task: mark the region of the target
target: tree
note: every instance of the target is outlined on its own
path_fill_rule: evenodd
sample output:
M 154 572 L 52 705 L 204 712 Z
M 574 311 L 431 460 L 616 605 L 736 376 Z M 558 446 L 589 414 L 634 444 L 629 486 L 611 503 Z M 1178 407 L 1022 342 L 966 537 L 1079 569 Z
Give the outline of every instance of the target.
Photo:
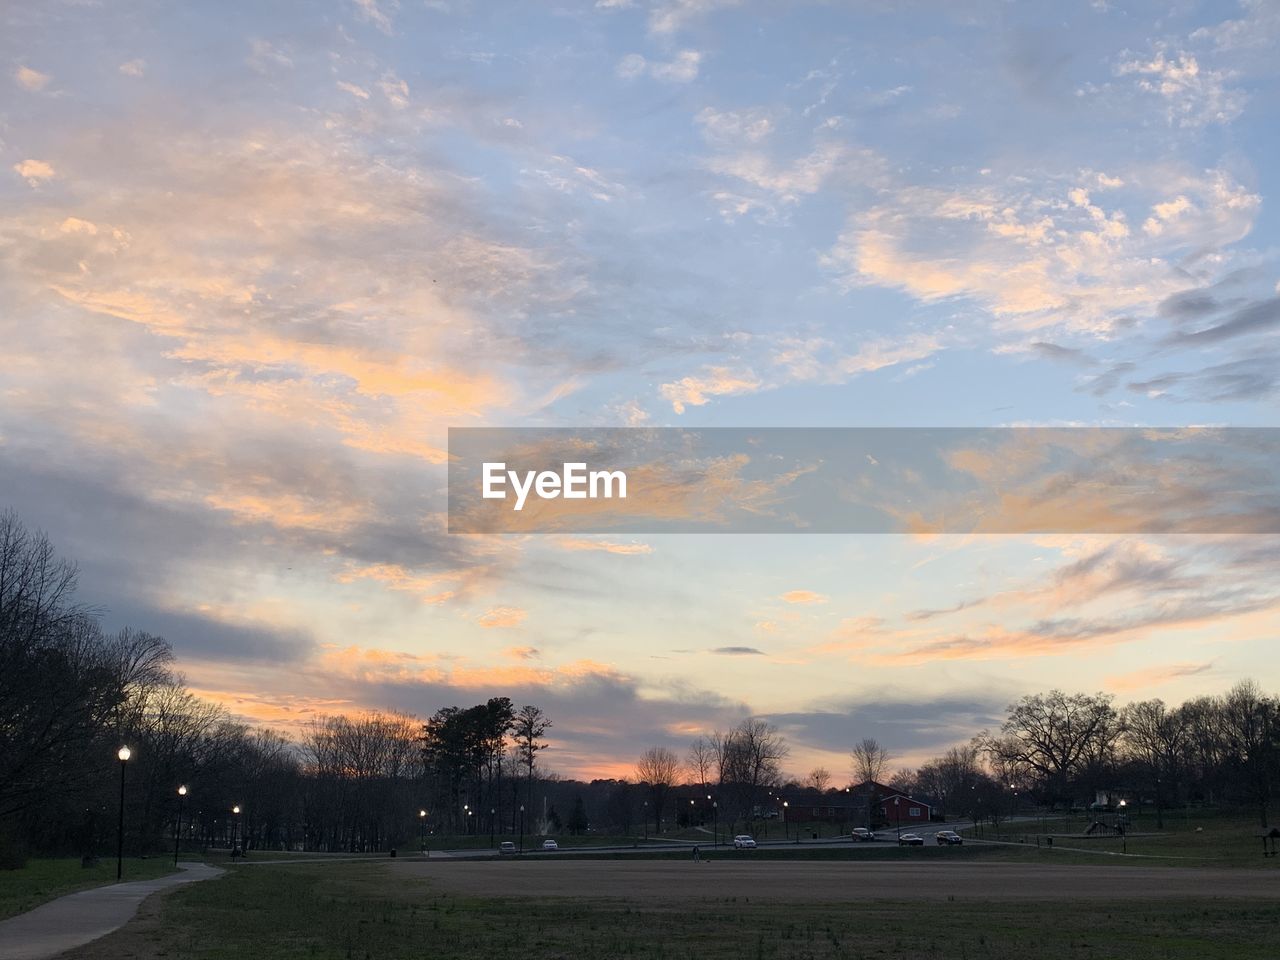
M 1188 720 L 1181 710 L 1169 710 L 1160 699 L 1131 703 L 1123 712 L 1124 740 L 1128 757 L 1146 787 L 1152 790 L 1157 814 L 1157 829 L 1163 829 L 1163 814 L 1171 789 L 1175 788 L 1181 772 L 1182 760 L 1187 744 Z
M 573 807 L 567 823 L 567 827 L 571 835 L 578 836 L 588 831 L 589 823 L 583 796 L 579 793 L 575 798 Z
M 1222 701 L 1221 712 L 1231 760 L 1245 797 L 1257 807 L 1262 828 L 1268 827 L 1270 801 L 1272 796 L 1278 755 L 1276 739 L 1280 728 L 1277 701 L 1263 695 L 1256 683 L 1248 679 L 1235 685 Z
M 541 709 L 531 705 L 525 705 L 515 714 L 513 727 L 518 759 L 526 774 L 526 803 L 532 808 L 533 794 L 533 783 L 537 754 L 548 747 L 543 738 L 552 725 Z
M 819 766 L 810 771 L 806 780 L 806 785 L 820 792 L 826 792 L 830 785 L 832 777 L 829 771 L 824 767 Z
M 690 774 L 690 778 L 705 790 L 709 788 L 716 769 L 716 752 L 713 744 L 707 737 L 699 736 L 690 747 L 686 762 Z
M 680 772 L 680 763 L 675 753 L 665 747 L 651 747 L 642 754 L 636 766 L 637 779 L 647 787 L 654 816 L 655 828 L 660 831 L 663 808 L 670 790 L 678 780 Z
M 1096 782 L 1099 767 L 1109 755 L 1120 733 L 1117 714 L 1107 694 L 1066 694 L 1058 689 L 1046 694 L 1027 695 L 1011 706 L 1000 737 L 984 736 L 981 740 L 984 749 L 994 758 L 1025 776 L 1046 803 L 1071 800 L 1077 779 L 1088 770 Z
M 851 749 L 851 758 L 853 777 L 856 784 L 862 784 L 866 796 L 867 826 L 871 828 L 876 786 L 884 775 L 891 757 L 889 751 L 874 738 L 864 738 Z

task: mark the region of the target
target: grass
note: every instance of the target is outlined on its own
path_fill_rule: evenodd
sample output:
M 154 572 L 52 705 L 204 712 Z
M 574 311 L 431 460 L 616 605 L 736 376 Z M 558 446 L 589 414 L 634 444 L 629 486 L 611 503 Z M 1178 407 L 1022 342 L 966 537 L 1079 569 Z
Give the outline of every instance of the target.
M 1152 863 L 1185 861 L 1201 865 L 1256 867 L 1273 866 L 1273 860 L 1262 856 L 1261 828 L 1256 818 L 1238 816 L 1213 816 L 1185 817 L 1166 814 L 1163 831 L 1157 829 L 1154 814 L 1130 819 L 1127 837 L 1123 840 L 1114 834 L 1087 836 L 1081 835 L 1093 818 L 1052 819 L 1045 822 L 1022 822 L 1003 825 L 999 832 L 985 825 L 980 836 L 986 839 L 1024 840 L 1034 848 L 1037 836 L 1045 832 L 1054 835 L 1054 847 L 1072 847 L 1110 854 L 1122 853 L 1153 858 Z M 1134 862 L 1121 857 L 1095 855 L 1094 860 Z M 961 831 L 967 838 L 975 835 L 971 826 Z M 1096 818 L 1111 823 L 1113 815 L 1105 814 Z
M 116 876 L 116 862 L 114 858 L 103 858 L 93 867 L 83 868 L 78 858 L 60 859 L 31 859 L 23 869 L 0 871 L 0 920 L 29 910 L 51 899 L 80 890 L 115 882 Z M 145 859 L 129 859 L 124 862 L 124 881 L 156 878 L 171 873 L 174 869 L 171 859 L 160 857 Z
M 872 901 L 851 906 L 714 897 L 676 903 L 630 903 L 619 900 L 495 900 L 446 894 L 429 882 L 393 877 L 379 864 L 350 863 L 233 870 L 224 878 L 184 888 L 159 901 L 151 917 L 67 956 L 67 960 L 119 960 L 126 957 L 180 957 L 192 960 L 228 960 L 248 956 L 261 960 L 406 960 L 428 956 L 442 960 L 569 958 L 576 960 L 670 960 L 695 956 L 702 960 L 805 960 L 893 958 L 900 960 L 1026 960 L 1084 960 L 1122 956 L 1129 960 L 1195 957 L 1207 960 L 1273 960 L 1280 931 L 1280 905 L 1253 902 L 1246 910 L 1228 901 L 1181 902 L 1139 901 L 1116 907 L 1096 902 L 958 904 Z

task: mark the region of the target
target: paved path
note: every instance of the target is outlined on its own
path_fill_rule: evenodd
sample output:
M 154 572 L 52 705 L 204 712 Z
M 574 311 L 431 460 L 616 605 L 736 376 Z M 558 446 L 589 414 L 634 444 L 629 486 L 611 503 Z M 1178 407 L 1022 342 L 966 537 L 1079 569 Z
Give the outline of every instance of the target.
M 222 873 L 221 869 L 200 863 L 180 864 L 180 873 L 150 880 L 110 884 L 67 895 L 0 923 L 0 960 L 42 960 L 93 941 L 117 929 L 132 919 L 143 900 L 155 892 L 174 886 L 211 878 Z

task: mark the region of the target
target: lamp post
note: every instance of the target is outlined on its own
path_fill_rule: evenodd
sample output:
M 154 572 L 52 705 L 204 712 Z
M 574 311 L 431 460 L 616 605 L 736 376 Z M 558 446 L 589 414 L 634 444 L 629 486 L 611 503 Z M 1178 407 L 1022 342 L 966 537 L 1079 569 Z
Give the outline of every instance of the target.
M 232 857 L 236 856 L 236 852 L 238 848 L 238 839 L 240 835 L 240 817 L 241 809 L 239 805 L 234 805 L 232 809 L 233 816 L 232 827 Z
M 491 807 L 490 814 L 490 841 L 492 847 L 495 841 L 495 822 L 496 810 Z
M 178 801 L 177 817 L 175 828 L 174 865 L 177 866 L 178 861 L 181 830 L 183 802 L 188 791 L 186 785 L 180 785 L 177 791 Z
M 425 822 L 427 815 L 427 811 L 424 809 L 420 809 L 419 813 L 420 833 L 420 850 L 425 854 L 426 850 L 425 833 Z
M 901 841 L 900 820 L 900 797 L 894 797 L 895 815 L 895 820 L 897 840 L 900 846 Z
M 120 765 L 120 782 L 118 820 L 117 853 L 117 880 L 122 879 L 123 849 L 125 788 L 125 773 L 127 763 L 131 756 L 131 749 L 126 745 L 119 748 L 117 755 Z
M 712 801 L 713 815 L 713 822 L 714 846 L 718 847 L 719 840 L 718 829 L 718 801 Z
M 525 804 L 520 804 L 520 831 L 519 852 L 523 854 L 523 841 L 525 822 Z
M 1120 814 L 1120 821 L 1118 825 L 1122 839 L 1122 853 L 1127 853 L 1127 832 L 1125 820 L 1125 810 L 1127 803 L 1125 799 L 1119 800 Z
M 642 803 L 643 808 L 642 817 L 644 824 L 645 839 L 647 843 L 649 835 L 648 834 L 648 828 L 647 813 L 648 801 L 644 800 Z
M 788 840 L 790 839 L 789 834 L 789 823 L 787 815 L 787 811 L 789 806 L 789 802 L 783 800 L 783 811 L 784 833 L 784 838 Z

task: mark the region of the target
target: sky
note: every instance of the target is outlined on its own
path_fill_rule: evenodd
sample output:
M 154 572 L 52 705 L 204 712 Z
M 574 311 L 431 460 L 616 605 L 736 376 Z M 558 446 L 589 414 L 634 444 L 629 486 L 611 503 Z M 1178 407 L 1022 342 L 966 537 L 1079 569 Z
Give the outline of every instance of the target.
M 848 746 L 873 735 L 910 766 L 999 723 L 1011 700 L 1052 687 L 1176 701 L 1251 677 L 1279 689 L 1275 536 L 1019 535 L 449 535 L 445 519 L 448 427 L 739 427 L 1274 426 L 1280 378 L 1280 3 L 1137 2 L 607 0 L 557 3 L 355 0 L 267 3 L 55 0 L 4 5 L 0 35 L 0 500 L 81 564 L 80 595 L 113 628 L 127 624 L 167 636 L 190 686 L 247 720 L 294 732 L 317 714 L 391 708 L 421 714 L 502 694 L 543 707 L 555 723 L 546 765 L 567 776 L 626 775 L 648 745 L 684 750 L 694 736 L 758 715 L 778 724 L 792 746 L 787 768 L 849 774 Z

